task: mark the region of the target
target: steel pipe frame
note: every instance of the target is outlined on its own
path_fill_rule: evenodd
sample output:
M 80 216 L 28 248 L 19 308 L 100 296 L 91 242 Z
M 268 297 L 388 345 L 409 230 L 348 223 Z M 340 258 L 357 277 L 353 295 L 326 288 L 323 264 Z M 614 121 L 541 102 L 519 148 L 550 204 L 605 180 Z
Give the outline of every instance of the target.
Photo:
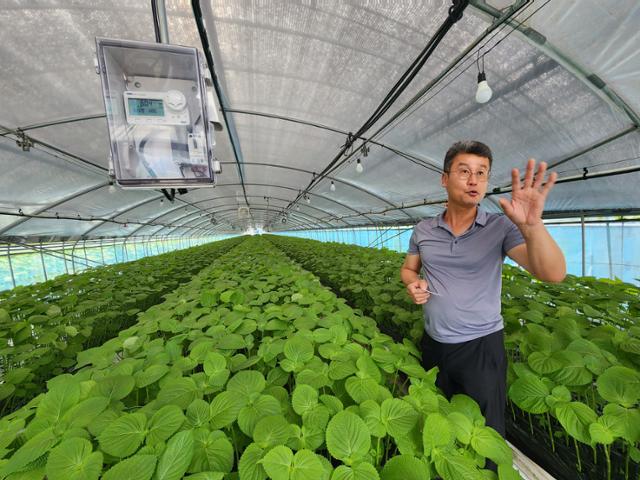
M 55 202 L 37 210 L 29 215 L 38 215 L 69 201 L 70 201 L 83 195 L 94 191 L 109 185 L 108 181 L 98 185 L 95 185 L 66 196 L 59 200 Z M 0 229 L 0 235 L 2 235 L 6 232 L 12 229 L 29 220 L 31 217 L 26 217 L 19 220 L 6 227 Z
M 226 195 L 228 196 L 214 197 L 207 199 L 198 201 L 191 204 L 194 205 L 201 203 L 210 202 L 225 198 L 235 198 L 235 195 Z M 335 215 L 325 210 L 314 207 L 310 205 L 306 205 L 307 208 L 311 208 L 322 212 L 328 215 L 333 219 L 336 219 Z M 216 210 L 212 209 L 224 206 L 230 206 L 228 205 L 217 205 L 209 208 L 205 208 L 204 211 L 208 212 L 212 215 L 216 215 Z M 288 203 L 290 200 L 270 196 L 268 198 Z M 264 198 L 264 196 L 254 195 L 248 195 L 247 198 Z M 324 219 L 311 215 L 307 215 L 316 220 L 320 221 L 324 221 Z M 193 214 L 193 213 L 177 218 L 178 221 Z M 190 221 L 189 221 L 177 227 L 189 225 Z M 171 228 L 169 227 L 164 227 L 154 233 L 154 235 L 165 228 Z M 339 220 L 346 225 L 350 225 L 349 223 L 342 220 Z M 141 226 L 137 231 L 138 230 L 145 226 Z
M 237 212 L 237 204 L 233 204 L 221 205 L 217 207 L 223 207 L 232 206 L 236 208 L 217 210 L 217 214 L 232 211 Z M 278 210 L 271 208 L 262 209 L 256 208 L 256 210 L 280 213 L 280 210 Z M 315 217 L 308 215 L 301 214 L 301 212 L 295 212 L 301 217 L 307 217 L 318 221 Z M 176 227 L 167 233 L 167 236 L 176 230 L 180 228 L 185 228 L 186 224 L 181 226 Z M 264 206 L 268 207 L 271 205 L 265 204 L 254 204 L 262 207 Z M 331 227 L 331 224 L 327 222 L 322 222 L 327 225 Z M 157 235 L 160 231 L 153 233 L 153 235 Z M 316 225 L 320 225 L 320 223 L 312 222 Z M 210 221 L 210 218 L 204 221 Z
M 310 192 L 309 195 L 315 196 L 319 198 L 333 202 L 348 210 L 350 210 L 357 213 L 358 215 L 368 219 L 372 224 L 376 223 L 364 213 L 360 212 L 353 208 L 336 200 L 326 196 Z M 270 188 L 279 188 L 297 192 L 300 190 L 298 189 L 286 186 L 268 184 L 252 183 L 245 183 L 246 186 L 258 186 Z M 210 197 L 212 198 L 197 201 L 190 204 L 191 205 L 197 205 L 197 204 L 215 200 L 217 198 L 224 198 L 222 197 Z M 233 183 L 231 184 L 217 184 L 221 187 L 226 186 L 237 186 L 242 184 Z M 339 219 L 337 215 L 331 214 L 334 219 Z M 178 217 L 177 219 L 173 219 L 179 221 L 182 217 Z M 260 197 L 258 194 L 253 197 Z M 349 222 L 341 221 L 346 224 Z M 161 218 L 164 214 L 157 218 Z M 175 211 L 176 209 L 171 211 Z M 155 235 L 156 233 L 152 234 Z
M 341 179 L 340 179 L 326 175 L 323 177 L 348 186 L 369 195 L 386 204 L 395 208 L 402 209 L 392 202 L 366 189 Z M 245 162 L 246 165 L 254 165 L 275 168 L 280 168 L 304 173 L 314 175 L 315 172 L 300 168 L 281 165 L 267 163 L 251 162 Z M 409 219 L 411 216 L 403 212 Z M 222 162 L 226 164 L 230 162 Z

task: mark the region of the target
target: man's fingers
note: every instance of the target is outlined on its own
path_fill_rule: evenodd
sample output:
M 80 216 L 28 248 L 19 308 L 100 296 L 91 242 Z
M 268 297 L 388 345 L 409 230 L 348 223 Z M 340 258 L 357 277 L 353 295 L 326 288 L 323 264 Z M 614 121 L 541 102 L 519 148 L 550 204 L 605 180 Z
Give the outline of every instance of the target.
M 525 175 L 523 183 L 523 188 L 529 188 L 532 186 L 533 182 L 534 170 L 535 162 L 533 159 L 529 159 L 527 163 Z
M 547 166 L 546 162 L 541 162 L 538 167 L 538 170 L 535 176 L 534 182 L 533 184 L 533 188 L 538 189 L 543 185 L 545 173 L 547 168 Z
M 520 190 L 521 189 L 520 180 L 519 176 L 520 176 L 519 170 L 517 168 L 513 168 L 512 171 L 512 191 L 515 192 Z
M 542 190 L 542 192 L 545 198 L 553 187 L 557 180 L 558 176 L 556 172 L 552 172 L 549 177 L 548 181 L 547 182 L 544 186 Z

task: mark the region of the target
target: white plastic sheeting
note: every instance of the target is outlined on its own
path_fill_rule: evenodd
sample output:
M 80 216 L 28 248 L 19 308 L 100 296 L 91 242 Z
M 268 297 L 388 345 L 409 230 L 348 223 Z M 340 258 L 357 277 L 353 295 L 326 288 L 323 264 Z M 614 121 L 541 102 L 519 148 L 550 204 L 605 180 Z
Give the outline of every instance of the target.
M 99 82 L 93 63 L 96 36 L 147 41 L 155 40 L 149 0 L 11 0 L 0 4 L 0 199 L 0 236 L 25 238 L 202 235 L 243 229 L 252 224 L 278 230 L 412 223 L 443 210 L 444 191 L 440 185 L 441 162 L 447 148 L 454 140 L 475 138 L 491 145 L 495 156 L 489 190 L 509 188 L 511 167 L 522 167 L 530 156 L 550 163 L 565 178 L 640 166 L 640 136 L 637 123 L 640 104 L 640 6 L 633 0 L 532 0 L 506 25 L 484 35 L 493 20 L 491 8 L 507 8 L 512 1 L 473 2 L 408 88 L 368 134 L 377 133 L 366 157 L 360 151 L 308 192 L 309 200 L 289 205 L 330 162 L 347 139 L 366 120 L 444 20 L 451 1 L 395 2 L 208 0 L 200 1 L 217 75 L 224 91 L 229 125 L 216 135 L 216 156 L 224 165 L 216 188 L 196 189 L 170 203 L 157 191 L 113 191 L 107 187 L 108 142 Z M 584 210 L 639 210 L 637 188 L 640 172 L 558 184 L 547 202 L 547 210 L 575 215 Z M 171 42 L 202 48 L 190 0 L 166 0 Z M 471 44 L 479 38 L 486 74 L 495 96 L 483 106 L 473 102 L 476 84 L 476 49 L 460 61 L 437 84 L 433 81 Z M 36 143 L 25 153 L 15 144 L 21 129 Z M 486 209 L 499 212 L 496 194 L 483 201 Z M 249 203 L 250 218 L 241 218 L 237 211 Z M 541 33 L 512 31 L 517 23 Z M 237 132 L 236 155 L 227 131 Z M 359 157 L 365 171 L 354 170 Z M 13 216 L 19 211 L 39 218 Z M 55 219 L 55 214 L 76 219 Z

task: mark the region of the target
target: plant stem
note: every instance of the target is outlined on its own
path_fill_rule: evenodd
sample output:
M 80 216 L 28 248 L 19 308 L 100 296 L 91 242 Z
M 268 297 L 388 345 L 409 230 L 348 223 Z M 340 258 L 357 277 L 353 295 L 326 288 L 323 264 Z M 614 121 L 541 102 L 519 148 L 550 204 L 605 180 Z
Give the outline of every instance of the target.
M 607 480 L 611 480 L 611 470 L 610 449 L 610 445 L 605 445 L 604 448 L 607 465 Z
M 547 410 L 546 415 L 548 428 L 550 440 L 551 441 L 552 451 L 555 452 L 555 444 L 553 436 L 552 428 L 551 423 L 551 418 L 548 411 Z
M 580 454 L 577 441 L 574 437 L 573 439 L 576 453 L 578 470 L 580 472 L 582 472 Z
M 528 418 L 530 429 L 531 434 L 533 437 L 534 433 L 532 422 L 531 414 L 528 412 L 527 411 Z

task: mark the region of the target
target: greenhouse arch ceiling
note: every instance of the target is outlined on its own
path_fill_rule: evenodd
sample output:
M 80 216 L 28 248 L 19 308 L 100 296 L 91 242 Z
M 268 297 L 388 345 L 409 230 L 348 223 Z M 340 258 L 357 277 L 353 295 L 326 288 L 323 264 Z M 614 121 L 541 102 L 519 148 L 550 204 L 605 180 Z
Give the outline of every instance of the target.
M 153 0 L 164 4 L 170 43 L 195 47 L 207 53 L 219 87 L 217 103 L 224 126 L 216 135 L 215 156 L 224 165 L 216 187 L 194 189 L 170 202 L 158 190 L 124 190 L 112 185 L 108 173 L 108 139 L 99 79 L 94 70 L 95 36 L 152 42 L 156 40 L 151 0 L 70 1 L 14 0 L 0 5 L 0 94 L 1 238 L 18 241 L 74 238 L 194 236 L 241 231 L 252 226 L 281 230 L 408 224 L 443 210 L 444 193 L 440 185 L 441 161 L 448 146 L 457 139 L 478 138 L 493 147 L 495 160 L 485 209 L 499 211 L 497 199 L 509 192 L 510 172 L 531 157 L 548 162 L 561 179 L 547 201 L 548 214 L 574 216 L 584 213 L 637 213 L 640 209 L 640 66 L 640 5 L 634 0 L 472 0 L 459 21 L 453 25 L 404 91 L 361 137 L 349 137 L 361 128 L 445 21 L 451 1 L 397 2 L 287 1 Z M 494 95 L 487 104 L 475 103 L 478 68 L 482 63 Z

